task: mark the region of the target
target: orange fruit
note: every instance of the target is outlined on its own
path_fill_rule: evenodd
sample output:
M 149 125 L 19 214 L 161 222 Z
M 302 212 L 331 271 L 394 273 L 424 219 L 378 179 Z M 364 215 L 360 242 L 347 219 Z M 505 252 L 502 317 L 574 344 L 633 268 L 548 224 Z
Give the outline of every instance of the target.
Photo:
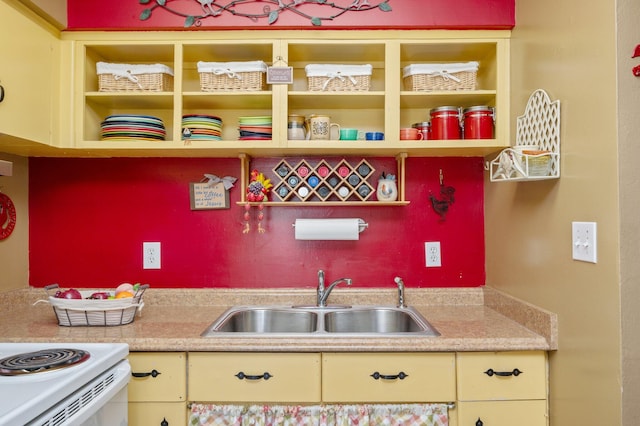
M 126 291 L 121 291 L 123 292 L 119 292 L 115 297 L 115 299 L 127 298 L 131 298 L 135 296 L 134 295 L 132 292 Z

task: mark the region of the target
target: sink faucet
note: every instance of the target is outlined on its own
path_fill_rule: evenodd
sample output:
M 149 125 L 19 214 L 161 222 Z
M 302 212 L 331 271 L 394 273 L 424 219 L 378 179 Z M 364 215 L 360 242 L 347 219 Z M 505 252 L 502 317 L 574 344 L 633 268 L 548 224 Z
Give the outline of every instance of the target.
M 398 287 L 398 308 L 406 308 L 404 300 L 405 299 L 404 292 L 405 288 L 403 280 L 399 277 L 395 277 L 395 279 L 394 280 Z
M 326 307 L 326 303 L 327 299 L 333 288 L 343 282 L 349 286 L 352 284 L 352 280 L 349 278 L 341 278 L 334 281 L 325 289 L 325 276 L 323 270 L 319 270 L 318 273 L 317 301 L 317 307 Z

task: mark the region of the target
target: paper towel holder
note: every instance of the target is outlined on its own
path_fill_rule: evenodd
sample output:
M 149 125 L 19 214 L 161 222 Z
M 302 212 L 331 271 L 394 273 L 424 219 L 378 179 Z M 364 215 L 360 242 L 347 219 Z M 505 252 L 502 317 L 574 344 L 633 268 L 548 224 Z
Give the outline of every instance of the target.
M 360 218 L 358 218 L 358 228 L 359 226 L 358 232 L 361 233 L 366 229 L 368 228 L 369 224 L 362 219 Z M 292 227 L 295 228 L 295 223 L 294 224 L 293 222 Z

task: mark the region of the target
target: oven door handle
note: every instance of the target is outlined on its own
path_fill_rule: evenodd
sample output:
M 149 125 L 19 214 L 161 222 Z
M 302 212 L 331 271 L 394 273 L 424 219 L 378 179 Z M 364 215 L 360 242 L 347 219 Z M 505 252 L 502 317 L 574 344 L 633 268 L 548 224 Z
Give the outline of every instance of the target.
M 161 374 L 160 372 L 154 369 L 150 372 L 142 373 L 133 372 L 131 373 L 133 377 L 141 378 L 142 377 L 146 377 L 150 376 L 154 378 Z

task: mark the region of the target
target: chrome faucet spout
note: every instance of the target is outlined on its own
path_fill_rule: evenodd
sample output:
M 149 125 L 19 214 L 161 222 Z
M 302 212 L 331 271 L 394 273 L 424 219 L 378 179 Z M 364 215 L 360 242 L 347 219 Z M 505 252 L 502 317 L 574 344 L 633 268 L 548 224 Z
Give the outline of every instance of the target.
M 318 277 L 317 296 L 317 305 L 320 306 L 321 298 L 322 300 L 325 290 L 325 280 L 324 271 L 319 269 L 318 273 Z
M 405 308 L 405 298 L 404 294 L 405 286 L 403 280 L 399 277 L 395 277 L 395 279 L 394 280 L 398 287 L 398 308 Z
M 317 302 L 317 307 L 326 307 L 326 302 L 330 294 L 335 287 L 341 283 L 345 283 L 349 287 L 352 283 L 352 279 L 348 278 L 341 278 L 334 281 L 325 288 L 325 284 L 324 271 L 320 270 L 318 272 Z

